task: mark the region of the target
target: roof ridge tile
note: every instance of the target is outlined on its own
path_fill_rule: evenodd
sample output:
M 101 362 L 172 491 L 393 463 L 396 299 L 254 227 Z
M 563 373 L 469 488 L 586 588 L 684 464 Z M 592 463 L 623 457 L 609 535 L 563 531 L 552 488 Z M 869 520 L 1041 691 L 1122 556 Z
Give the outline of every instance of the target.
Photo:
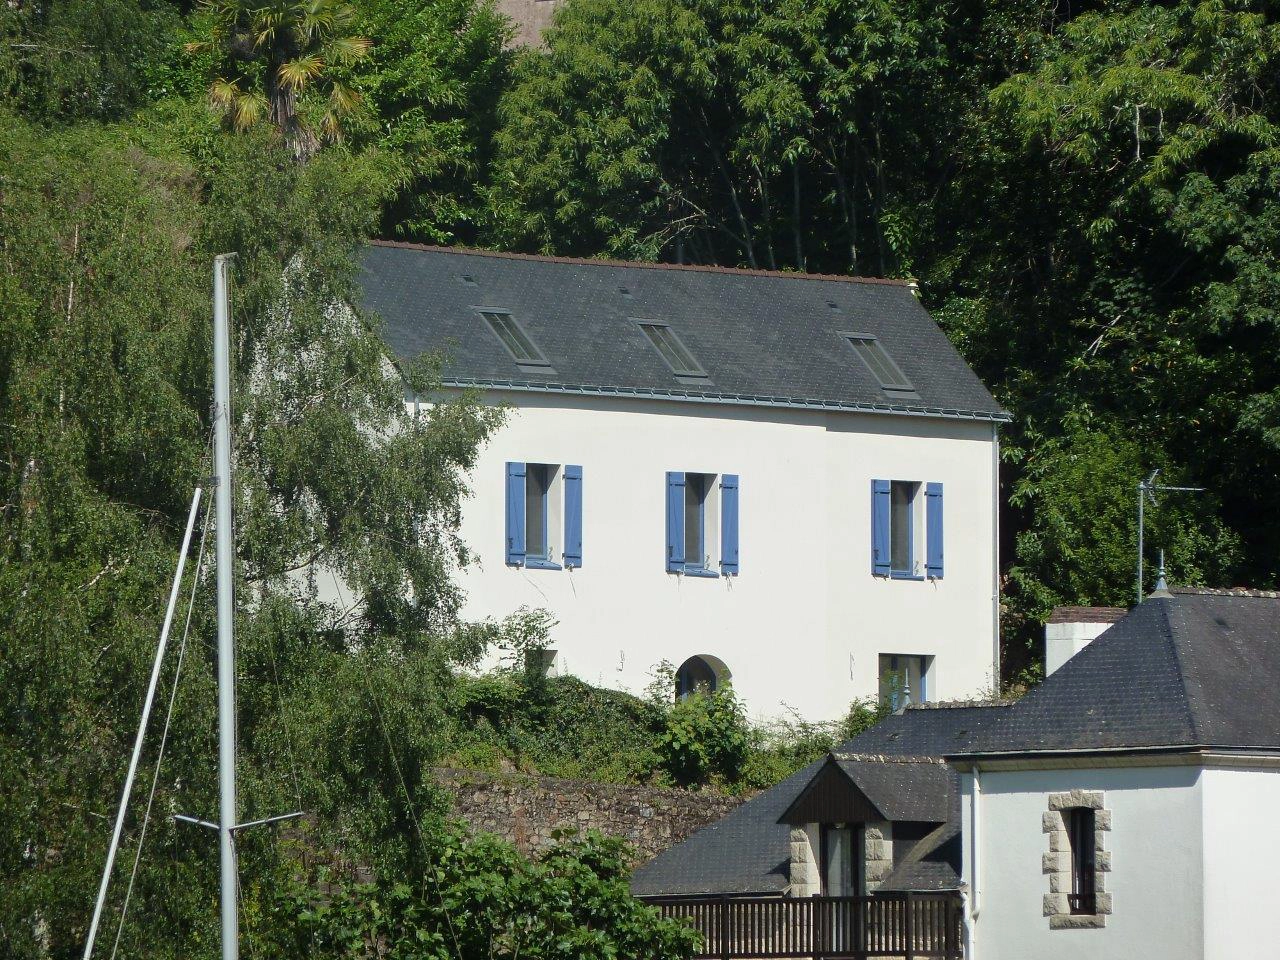
M 1268 590 L 1242 587 L 1222 588 L 1192 587 L 1170 587 L 1169 592 L 1175 596 L 1206 596 L 1239 597 L 1262 599 L 1280 599 L 1280 590 Z
M 695 264 L 675 264 L 652 261 L 619 260 L 606 258 L 588 258 L 489 250 L 460 246 L 445 246 L 376 239 L 368 242 L 375 246 L 419 251 L 523 260 L 537 262 L 668 270 L 678 270 L 773 278 L 817 280 L 885 285 L 916 288 L 916 280 L 907 279 L 812 273 L 800 271 L 770 270 Z

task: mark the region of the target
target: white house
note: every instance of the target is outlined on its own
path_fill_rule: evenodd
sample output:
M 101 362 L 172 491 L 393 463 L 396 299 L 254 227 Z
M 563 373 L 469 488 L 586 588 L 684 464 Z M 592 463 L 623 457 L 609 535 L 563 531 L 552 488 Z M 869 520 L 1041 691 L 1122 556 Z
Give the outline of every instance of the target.
M 1280 593 L 1176 590 L 1158 592 L 1071 658 L 1020 702 L 971 726 L 969 744 L 949 758 L 961 773 L 962 876 L 967 888 L 969 956 L 977 960 L 1063 960 L 1086 957 L 1096 960 L 1222 960 L 1243 956 L 1280 956 L 1273 872 L 1280 850 Z
M 662 660 L 678 666 L 680 689 L 731 683 L 756 716 L 779 715 L 787 705 L 811 720 L 834 719 L 856 698 L 878 694 L 917 701 L 971 696 L 991 687 L 998 668 L 997 502 L 998 424 L 1008 419 L 903 282 L 712 268 L 536 257 L 376 242 L 366 252 L 362 277 L 365 305 L 382 317 L 389 346 L 402 359 L 442 351 L 446 391 L 476 388 L 511 415 L 480 455 L 460 531 L 478 561 L 460 573 L 470 619 L 504 615 L 522 606 L 547 608 L 555 618 L 554 668 L 600 684 L 640 691 Z
M 631 889 L 670 915 L 689 918 L 708 938 L 700 956 L 908 956 L 974 960 L 1210 960 L 1279 956 L 1273 875 L 1280 846 L 1280 592 L 1161 589 L 1087 645 L 1017 703 L 915 706 L 902 710 L 636 870 Z

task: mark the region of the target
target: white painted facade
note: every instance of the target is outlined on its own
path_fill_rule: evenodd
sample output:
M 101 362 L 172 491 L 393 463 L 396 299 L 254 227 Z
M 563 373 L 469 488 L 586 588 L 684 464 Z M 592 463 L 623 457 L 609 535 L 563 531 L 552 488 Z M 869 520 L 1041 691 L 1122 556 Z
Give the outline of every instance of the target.
M 975 960 L 1126 960 L 1149 957 L 1165 960 L 1226 960 L 1237 957 L 1280 956 L 1275 934 L 1274 868 L 1280 859 L 1280 830 L 1275 827 L 1275 811 L 1280 808 L 1280 766 L 1265 761 L 1207 757 L 1156 759 L 1133 757 L 1094 766 L 1031 764 L 993 763 L 978 772 L 962 771 L 963 876 L 968 914 L 969 956 Z M 1043 822 L 1052 795 L 1076 790 L 1100 792 L 1107 817 L 1102 878 L 1110 910 L 1103 927 L 1053 930 L 1045 911 L 1045 896 L 1051 892 L 1046 855 L 1053 856 Z
M 991 689 L 997 668 L 997 439 L 993 423 L 968 420 L 668 400 L 493 391 L 485 399 L 511 408 L 508 420 L 481 452 L 462 513 L 461 535 L 478 561 L 460 572 L 468 620 L 503 616 L 522 606 L 547 608 L 558 622 L 551 639 L 556 668 L 597 684 L 640 692 L 661 660 L 677 666 L 696 654 L 724 667 L 753 716 L 777 717 L 791 707 L 809 720 L 835 720 L 855 698 L 876 696 L 881 653 L 925 657 L 927 700 L 967 698 Z M 582 466 L 582 566 L 578 569 L 530 569 L 506 564 L 505 498 L 506 464 L 510 462 Z M 740 484 L 739 575 L 698 577 L 666 571 L 666 471 L 738 475 Z M 942 579 L 889 579 L 871 573 L 871 483 L 876 477 L 945 485 L 945 570 Z M 715 503 L 708 500 L 708 550 L 715 561 Z M 549 529 L 555 554 L 557 493 L 553 483 Z
M 1280 762 L 1257 758 L 1207 767 L 1200 776 L 1203 813 L 1204 960 L 1227 960 L 1240 957 L 1280 956 L 1280 939 L 1277 935 L 1276 869 L 1280 862 Z

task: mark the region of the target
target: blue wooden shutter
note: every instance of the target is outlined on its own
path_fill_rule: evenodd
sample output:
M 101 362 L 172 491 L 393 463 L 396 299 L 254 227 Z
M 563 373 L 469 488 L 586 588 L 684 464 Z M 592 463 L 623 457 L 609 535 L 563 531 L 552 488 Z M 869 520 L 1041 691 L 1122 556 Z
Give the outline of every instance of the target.
M 927 574 L 930 578 L 941 579 L 943 575 L 943 548 L 944 544 L 943 523 L 943 484 L 930 482 L 926 486 L 926 538 Z
M 666 568 L 669 572 L 683 570 L 685 561 L 684 522 L 685 472 L 672 471 L 667 473 L 667 538 Z
M 506 462 L 506 564 L 517 566 L 524 565 L 526 551 L 525 530 L 525 496 L 526 464 L 522 462 Z
M 721 570 L 724 575 L 737 575 L 739 571 L 739 475 L 723 474 L 721 482 Z
M 565 514 L 563 560 L 565 567 L 578 568 L 582 567 L 582 490 L 583 474 L 581 465 L 565 465 L 564 470 L 564 508 Z
M 891 481 L 876 479 L 872 481 L 872 553 L 873 575 L 888 576 L 891 568 L 890 537 Z

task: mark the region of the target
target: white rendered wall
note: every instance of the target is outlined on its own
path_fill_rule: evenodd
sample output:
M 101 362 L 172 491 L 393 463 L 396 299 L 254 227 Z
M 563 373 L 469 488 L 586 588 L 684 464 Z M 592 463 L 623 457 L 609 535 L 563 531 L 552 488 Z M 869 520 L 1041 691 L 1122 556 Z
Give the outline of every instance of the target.
M 1111 627 L 1111 623 L 1075 622 L 1071 623 L 1048 623 L 1045 628 L 1045 676 L 1050 675 L 1102 633 Z
M 978 916 L 972 923 L 973 960 L 1201 960 L 1204 943 L 1200 769 L 1193 765 L 1094 769 L 985 771 L 980 774 L 976 892 Z M 1042 826 L 1049 795 L 1075 789 L 1104 792 L 1103 808 L 1111 812 L 1111 828 L 1103 841 L 1113 864 L 1103 880 L 1114 910 L 1103 929 L 1051 929 L 1043 911 L 1043 897 L 1049 892 L 1048 878 L 1042 871 L 1042 858 L 1049 848 Z M 973 775 L 962 775 L 962 820 L 964 832 L 964 880 L 970 884 L 969 899 L 974 899 Z M 1239 820 L 1227 828 L 1237 830 L 1240 843 L 1248 843 L 1255 824 Z M 1235 956 L 1263 955 L 1248 951 Z
M 1202 783 L 1204 811 L 1204 960 L 1227 960 L 1241 957 L 1280 956 L 1280 938 L 1276 876 L 1280 858 L 1280 770 L 1274 766 L 1242 769 L 1210 768 L 1204 771 Z
M 691 655 L 708 654 L 727 664 L 736 690 L 756 717 L 779 717 L 789 705 L 813 721 L 837 718 L 855 698 L 877 694 L 878 653 L 933 655 L 929 700 L 964 698 L 991 689 L 994 657 L 994 441 L 990 423 L 642 400 L 511 393 L 487 395 L 487 400 L 512 404 L 509 420 L 482 451 L 472 479 L 473 497 L 464 504 L 461 534 L 480 562 L 461 572 L 466 618 L 500 617 L 523 605 L 548 608 L 559 621 L 552 638 L 559 669 L 598 684 L 640 692 L 662 659 L 677 666 Z M 583 465 L 583 567 L 574 571 L 513 568 L 505 565 L 505 462 L 510 461 Z M 699 579 L 665 572 L 665 474 L 670 470 L 740 475 L 740 576 Z M 871 576 L 871 479 L 876 478 L 944 483 L 945 577 L 942 581 L 888 580 Z

